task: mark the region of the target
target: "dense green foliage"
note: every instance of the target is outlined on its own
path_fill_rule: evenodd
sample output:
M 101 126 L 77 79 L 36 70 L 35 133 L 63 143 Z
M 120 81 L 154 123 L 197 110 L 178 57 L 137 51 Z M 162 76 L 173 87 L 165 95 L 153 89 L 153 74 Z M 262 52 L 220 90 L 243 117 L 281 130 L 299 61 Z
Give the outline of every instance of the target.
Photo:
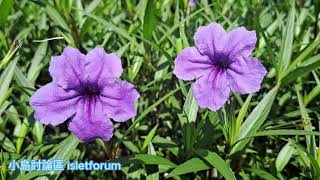
M 168 177 L 176 179 L 203 179 L 207 178 L 246 179 L 320 179 L 320 152 L 319 147 L 320 107 L 320 49 L 319 18 L 320 4 L 319 0 L 292 1 L 228 0 L 202 0 L 195 6 L 189 8 L 187 0 L 78 0 L 56 0 L 52 1 L 40 0 L 0 0 L 0 161 L 2 179 L 30 179 L 42 175 L 52 178 L 85 178 L 102 179 L 107 178 L 158 179 Z M 135 84 L 141 96 L 137 104 L 138 114 L 135 118 L 124 123 L 115 123 L 115 134 L 111 141 L 105 142 L 98 140 L 89 143 L 81 142 L 67 130 L 67 123 L 55 127 L 42 125 L 33 119 L 33 112 L 28 102 L 30 97 L 35 90 L 51 81 L 48 71 L 48 66 L 51 56 L 60 54 L 66 46 L 78 47 L 84 54 L 95 47 L 102 47 L 108 52 L 115 52 L 121 57 L 124 70 L 122 78 Z M 194 45 L 193 35 L 197 28 L 216 21 L 228 29 L 241 26 L 257 31 L 258 41 L 254 56 L 260 59 L 269 72 L 259 92 L 251 95 L 242 95 L 232 94 L 222 110 L 215 112 L 199 108 L 189 90 L 192 83 L 178 80 L 172 73 L 175 57 L 183 48 Z M 51 159 L 49 158 L 75 161 L 93 160 L 98 162 L 115 161 L 123 163 L 123 171 L 97 171 L 29 172 L 11 171 L 6 167 L 12 160 L 33 159 Z

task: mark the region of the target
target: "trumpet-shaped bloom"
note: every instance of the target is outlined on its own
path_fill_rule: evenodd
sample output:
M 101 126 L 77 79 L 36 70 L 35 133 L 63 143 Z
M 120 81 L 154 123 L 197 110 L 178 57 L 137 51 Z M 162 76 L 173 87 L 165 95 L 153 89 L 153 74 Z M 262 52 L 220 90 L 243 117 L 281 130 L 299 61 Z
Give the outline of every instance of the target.
M 256 41 L 256 35 L 255 31 L 249 31 L 243 27 L 239 27 L 227 32 L 224 29 L 220 24 L 212 23 L 207 26 L 203 26 L 198 28 L 194 36 L 194 39 L 196 47 L 189 47 L 182 50 L 178 55 L 175 61 L 174 73 L 179 79 L 186 80 L 196 80 L 192 87 L 193 94 L 199 106 L 203 108 L 208 108 L 213 111 L 215 111 L 221 108 L 227 100 L 230 92 L 231 91 L 242 94 L 254 93 L 260 90 L 260 85 L 267 72 L 263 65 L 255 58 L 251 56 L 251 54 L 255 47 Z
M 71 118 L 68 128 L 80 139 L 84 141 L 90 141 L 100 137 L 107 142 L 113 135 L 113 124 L 110 118 L 118 122 L 122 122 L 128 120 L 136 115 L 135 101 L 139 98 L 139 94 L 135 89 L 133 85 L 127 82 L 118 79 L 123 72 L 121 61 L 114 53 L 108 54 L 101 48 L 95 48 L 85 55 L 77 49 L 69 47 L 64 49 L 63 53 L 59 56 L 52 57 L 49 68 L 50 75 L 52 76 L 53 81 L 37 90 L 30 99 L 30 104 L 35 112 L 35 118 L 44 124 L 58 125 Z

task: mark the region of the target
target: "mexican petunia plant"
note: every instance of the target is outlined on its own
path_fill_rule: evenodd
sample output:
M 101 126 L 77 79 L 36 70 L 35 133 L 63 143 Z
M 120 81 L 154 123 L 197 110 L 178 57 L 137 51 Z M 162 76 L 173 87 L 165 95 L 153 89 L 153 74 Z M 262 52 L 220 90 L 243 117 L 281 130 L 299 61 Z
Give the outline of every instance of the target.
M 84 141 L 90 141 L 100 137 L 107 142 L 113 135 L 113 124 L 110 118 L 117 122 L 123 122 L 135 116 L 136 112 L 135 103 L 139 97 L 139 93 L 135 89 L 133 85 L 127 82 L 118 79 L 121 75 L 123 71 L 121 61 L 114 53 L 108 54 L 101 48 L 95 48 L 85 55 L 77 49 L 69 47 L 64 49 L 62 55 L 52 57 L 49 68 L 50 75 L 52 76 L 53 81 L 37 90 L 30 99 L 30 106 L 35 110 L 34 118 L 45 124 L 58 125 L 70 118 L 71 120 L 68 126 L 69 130 L 73 132 L 78 138 Z
M 219 110 L 226 102 L 231 91 L 236 93 L 245 94 L 256 92 L 260 90 L 260 85 L 267 72 L 265 68 L 260 62 L 260 61 L 252 56 L 252 51 L 254 50 L 256 43 L 256 35 L 255 31 L 249 31 L 243 27 L 239 27 L 227 32 L 224 29 L 219 23 L 212 23 L 207 26 L 199 27 L 194 35 L 195 47 L 188 47 L 182 50 L 178 55 L 175 61 L 174 73 L 179 79 L 186 80 L 196 80 L 192 87 L 193 94 L 198 105 L 203 108 L 208 108 L 213 111 Z

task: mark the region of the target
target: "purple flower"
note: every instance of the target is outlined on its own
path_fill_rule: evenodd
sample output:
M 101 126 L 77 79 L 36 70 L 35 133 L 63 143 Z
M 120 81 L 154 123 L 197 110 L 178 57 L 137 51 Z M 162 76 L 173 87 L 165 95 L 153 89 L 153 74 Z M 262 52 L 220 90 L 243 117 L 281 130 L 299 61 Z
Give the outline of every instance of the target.
M 69 47 L 64 49 L 62 55 L 52 57 L 49 68 L 50 75 L 52 76 L 53 81 L 36 91 L 30 100 L 30 104 L 35 112 L 35 118 L 44 124 L 58 125 L 71 118 L 68 128 L 80 139 L 84 141 L 90 141 L 100 137 L 107 142 L 113 135 L 113 125 L 110 118 L 118 122 L 123 122 L 135 116 L 137 112 L 134 103 L 139 98 L 139 94 L 135 89 L 133 85 L 125 81 L 118 80 L 123 71 L 120 59 L 114 53 L 108 54 L 101 48 L 96 48 L 92 50 L 86 55 L 82 54 L 79 50 Z
M 251 56 L 251 54 L 255 47 L 256 41 L 256 35 L 255 31 L 249 31 L 242 27 L 236 28 L 227 33 L 222 26 L 216 23 L 212 23 L 207 26 L 199 27 L 194 35 L 194 39 L 196 47 L 189 47 L 182 50 L 178 55 L 175 61 L 174 73 L 179 79 L 188 80 L 196 79 L 196 81 L 192 87 L 193 94 L 199 106 L 203 108 L 206 107 L 213 111 L 220 109 L 227 100 L 230 92 L 230 90 L 237 93 L 244 94 L 251 93 L 259 91 L 261 82 L 266 74 L 266 70 L 259 60 Z
M 199 1 L 197 0 L 189 0 L 188 6 L 192 6 L 197 5 L 195 4 Z

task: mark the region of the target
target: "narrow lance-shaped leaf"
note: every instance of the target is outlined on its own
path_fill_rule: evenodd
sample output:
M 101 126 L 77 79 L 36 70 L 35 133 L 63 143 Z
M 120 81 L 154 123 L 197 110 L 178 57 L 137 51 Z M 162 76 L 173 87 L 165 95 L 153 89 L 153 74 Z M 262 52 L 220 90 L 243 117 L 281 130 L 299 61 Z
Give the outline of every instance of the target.
M 282 45 L 280 61 L 279 69 L 280 77 L 289 65 L 291 60 L 292 50 L 294 33 L 294 29 L 295 13 L 295 5 L 293 0 L 291 0 L 290 3 L 291 5 L 291 9 L 288 17 L 288 21 L 286 27 L 286 31 L 284 35 L 285 35 Z
M 77 147 L 80 141 L 74 134 L 72 134 L 64 140 L 61 144 L 61 146 L 54 156 L 50 159 L 53 160 L 63 160 L 65 164 L 69 160 L 72 154 L 75 150 Z M 30 172 L 21 176 L 19 176 L 18 180 L 31 179 L 35 178 L 36 177 L 45 175 L 49 175 L 52 177 L 58 177 L 62 171 L 33 171 L 31 172 Z
M 248 170 L 252 172 L 258 176 L 266 180 L 279 180 L 271 174 L 261 169 L 252 168 L 248 168 Z
M 293 146 L 291 146 L 291 142 L 288 142 L 280 151 L 276 159 L 275 166 L 276 164 L 276 168 L 278 172 L 281 172 L 288 163 L 294 152 L 294 150 L 295 150 Z
M 304 105 L 306 106 L 316 97 L 320 94 L 320 81 L 318 76 L 315 71 L 312 71 L 312 73 L 316 82 L 316 86 L 311 90 L 311 92 L 304 97 Z
M 10 139 L 5 136 L 5 133 L 4 135 L 1 131 L 0 134 L 0 143 L 1 141 L 0 145 L 2 148 L 9 152 L 15 152 L 16 150 L 15 146 L 14 145 Z
M 43 42 L 38 46 L 38 47 L 31 61 L 31 64 L 28 70 L 27 76 L 29 80 L 31 80 L 33 82 L 35 81 L 36 77 L 38 74 L 38 69 L 41 64 L 41 62 L 46 55 L 48 43 L 47 41 Z
M 142 147 L 142 151 L 143 151 L 147 148 L 149 144 L 152 140 L 156 132 L 158 125 L 156 125 L 149 133 L 146 138 L 144 142 Z
M 152 167 L 149 169 L 153 170 L 151 174 L 149 174 L 146 178 L 146 180 L 159 180 L 159 165 L 158 165 L 156 170 L 155 171 Z M 156 152 L 152 143 L 150 142 L 148 146 L 148 154 L 152 155 L 156 155 Z M 154 166 L 156 165 L 151 165 Z
M 165 158 L 159 156 L 147 154 L 138 154 L 136 155 L 130 159 L 133 160 L 133 159 L 142 161 L 144 164 L 153 165 L 151 164 L 158 165 L 166 165 L 174 167 L 177 166 L 169 160 Z
M 157 22 L 156 13 L 156 1 L 154 0 L 147 0 L 147 5 L 145 11 L 143 27 L 143 34 L 145 39 L 150 40 L 152 39 L 152 34 L 156 27 Z
M 145 119 L 143 118 L 149 113 L 156 107 L 169 97 L 180 90 L 180 88 L 176 88 L 176 89 L 171 91 L 158 100 L 153 104 L 146 109 L 145 110 L 145 111 L 141 113 L 133 123 L 127 130 L 124 135 L 123 138 L 127 135 L 128 135 L 131 130 L 140 122 Z
M 242 106 L 238 115 L 236 119 L 236 127 L 234 136 L 232 140 L 232 144 L 234 142 L 237 137 L 241 127 L 242 123 L 247 112 L 252 98 L 252 97 L 251 93 L 247 98 L 245 102 Z
M 200 150 L 196 152 L 199 156 L 208 162 L 212 167 L 217 169 L 224 177 L 227 180 L 235 180 L 236 178 L 232 170 L 228 164 L 217 154 L 208 150 Z
M 308 152 L 305 148 L 296 142 L 294 141 L 290 141 L 292 142 L 291 145 L 296 148 L 296 150 L 301 152 L 305 155 L 307 156 L 310 161 L 313 172 L 315 177 L 320 177 L 320 168 L 316 160 L 313 155 Z
M 181 175 L 185 174 L 199 171 L 209 169 L 210 167 L 202 160 L 198 158 L 193 158 L 177 166 L 167 177 L 167 178 Z
M 183 113 L 180 117 L 181 127 L 182 125 L 183 131 L 183 136 L 185 149 L 187 153 L 188 157 L 190 155 L 192 151 L 195 138 L 194 132 L 195 130 L 195 124 L 197 116 L 198 108 L 199 108 L 197 104 L 195 99 L 192 94 L 192 88 L 190 88 L 186 99 L 183 108 Z
M 309 59 L 305 61 L 304 65 L 299 66 L 296 68 L 291 72 L 284 77 L 283 78 L 281 81 L 282 81 L 282 84 L 287 84 L 302 76 L 307 74 L 314 70 L 318 69 L 320 66 L 320 55 L 315 55 L 317 56 L 312 57 Z M 311 63 L 308 63 L 309 62 Z
M 298 99 L 299 106 L 304 125 L 304 129 L 307 131 L 311 131 L 312 133 L 312 124 L 311 119 L 308 114 L 304 105 L 303 102 L 301 95 L 299 91 L 299 88 L 297 84 L 296 87 L 296 91 Z M 306 135 L 307 147 L 310 153 L 314 156 L 316 155 L 316 145 L 315 138 L 314 136 Z
M 279 87 L 279 85 L 277 85 L 271 90 L 267 93 L 259 103 L 253 110 L 242 125 L 239 132 L 237 140 L 243 139 L 244 138 L 249 137 L 255 134 L 267 118 L 268 115 L 270 111 L 275 98 Z M 234 153 L 243 149 L 245 145 L 249 142 L 250 139 L 246 139 L 236 144 L 232 149 L 231 153 Z
M 290 65 L 288 69 L 285 73 L 283 77 L 289 73 L 294 69 L 296 68 L 298 64 L 304 61 L 319 47 L 320 43 L 320 33 L 318 33 L 318 34 L 314 40 L 301 52 L 298 56 Z
M 71 31 L 69 27 L 64 19 L 60 14 L 53 6 L 47 5 L 47 9 L 46 10 L 48 11 L 46 11 L 50 17 L 51 17 L 54 22 L 65 30 L 66 30 L 70 33 Z
M 3 0 L 1 1 L 0 2 L 0 24 L 4 23 L 7 19 L 7 18 L 10 13 L 10 12 L 12 9 L 14 1 L 10 0 Z
M 11 94 L 11 91 L 8 91 L 14 74 L 18 59 L 18 57 L 11 61 L 10 63 L 6 69 L 2 73 L 0 77 L 0 103 L 1 101 L 0 107 L 1 107 L 10 94 L 7 93 L 10 92 Z

